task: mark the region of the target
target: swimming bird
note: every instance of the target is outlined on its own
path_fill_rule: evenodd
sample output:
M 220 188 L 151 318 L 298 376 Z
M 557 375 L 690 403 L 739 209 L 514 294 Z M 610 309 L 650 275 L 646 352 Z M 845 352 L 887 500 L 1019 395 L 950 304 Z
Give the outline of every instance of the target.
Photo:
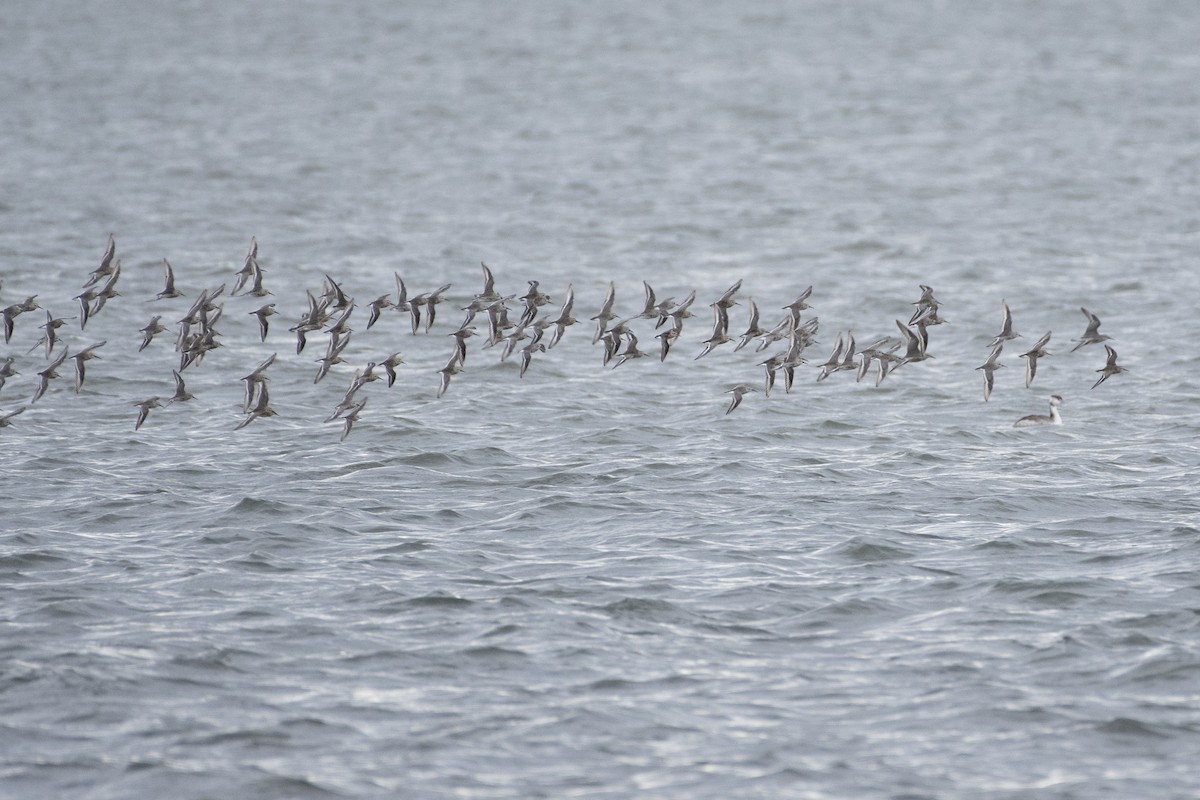
M 998 359 L 1003 349 L 1003 343 L 999 343 L 994 347 L 985 363 L 974 369 L 984 371 L 984 400 L 987 402 L 993 390 L 994 384 L 994 373 L 996 369 L 1003 368 L 1004 364 L 999 363 Z
M 1107 353 L 1107 361 L 1105 366 L 1095 372 L 1101 373 L 1101 377 L 1095 383 L 1091 388 L 1093 389 L 1108 378 L 1126 371 L 1126 368 L 1117 365 L 1117 353 L 1110 345 L 1105 345 L 1105 349 Z
M 269 328 L 268 317 L 277 314 L 274 303 L 268 303 L 249 313 L 249 315 L 256 316 L 260 330 L 260 341 L 265 342 Z
M 1029 388 L 1037 370 L 1037 359 L 1050 354 L 1045 350 L 1045 346 L 1051 338 L 1051 331 L 1047 331 L 1035 344 L 1030 350 L 1020 356 L 1027 359 L 1025 387 Z
M 173 269 L 168 260 L 164 258 L 163 262 L 165 269 L 164 289 L 157 294 L 154 300 L 169 299 L 183 296 L 183 293 L 176 288 Z
M 155 396 L 133 404 L 139 408 L 137 419 L 135 425 L 135 430 L 138 430 L 146 420 L 151 409 L 162 407 L 159 397 Z
M 87 360 L 102 358 L 95 351 L 106 344 L 106 340 L 90 345 L 75 353 L 72 357 L 75 363 L 75 393 L 79 394 L 85 378 L 85 369 L 84 364 Z
M 1080 338 L 1074 341 L 1078 342 L 1071 352 L 1073 352 L 1087 345 L 1110 340 L 1112 338 L 1099 332 L 1099 328 L 1101 324 L 1100 318 L 1081 306 L 1080 310 L 1088 321 L 1085 331 Z
M 1052 425 L 1062 425 L 1062 419 L 1058 409 L 1065 403 L 1061 396 L 1056 394 L 1051 396 L 1049 402 L 1050 415 L 1029 415 L 1021 418 L 1014 423 L 1014 427 L 1026 427 L 1051 424 Z
M 1005 341 L 1020 337 L 1020 334 L 1013 331 L 1013 322 L 1012 313 L 1006 301 L 1002 299 L 1002 330 L 993 338 L 988 347 L 993 347 L 998 344 Z
M 749 393 L 757 391 L 757 388 L 748 384 L 741 383 L 726 391 L 733 395 L 730 403 L 725 412 L 725 416 L 729 414 L 740 405 L 744 396 Z

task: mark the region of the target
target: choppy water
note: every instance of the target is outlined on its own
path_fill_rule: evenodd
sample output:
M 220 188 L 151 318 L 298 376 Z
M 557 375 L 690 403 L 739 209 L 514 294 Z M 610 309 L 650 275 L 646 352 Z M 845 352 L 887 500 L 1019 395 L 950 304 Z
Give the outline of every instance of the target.
M 62 331 L 70 348 L 108 340 L 77 397 L 68 364 L 45 397 L 0 432 L 0 795 L 8 797 L 507 797 L 1186 798 L 1200 793 L 1200 557 L 1195 303 L 1200 225 L 1200 8 L 1190 3 L 779 3 L 341 4 L 260 2 L 241 8 L 15 2 L 0 27 L 0 307 L 30 295 L 65 316 L 113 232 L 124 267 L 122 293 L 81 333 L 73 320 Z M 623 314 L 638 312 L 645 279 L 664 297 L 698 290 L 697 312 L 672 356 L 605 369 L 582 324 L 518 380 L 516 365 L 477 348 L 443 400 L 434 397 L 460 307 L 480 288 L 480 259 L 510 294 L 536 278 L 557 300 L 572 281 L 582 317 L 594 314 L 611 279 Z M 810 283 L 825 357 L 837 331 L 853 328 L 860 341 L 894 332 L 924 283 L 934 286 L 950 324 L 930 330 L 932 361 L 906 366 L 877 388 L 841 373 L 818 385 L 809 366 L 791 394 L 754 395 L 723 417 L 730 384 L 761 381 L 760 355 L 727 347 L 693 361 L 710 329 L 707 305 L 737 278 L 769 317 Z M 185 373 L 196 400 L 156 411 L 136 433 L 134 401 L 172 393 L 170 333 L 137 354 L 138 330 L 155 312 L 174 322 L 200 290 L 233 279 L 253 235 L 282 315 L 260 344 L 249 297 L 227 299 L 221 347 Z M 363 304 L 390 289 L 394 270 L 417 292 L 453 283 L 432 334 L 413 337 L 397 314 L 356 338 L 328 381 L 312 385 L 320 336 L 298 357 L 288 328 L 329 271 Z M 398 348 L 406 356 L 396 388 L 368 385 L 369 404 L 346 442 L 325 418 L 357 367 Z M 21 373 L 0 390 L 0 414 L 25 405 L 37 382 L 40 311 L 19 318 L 7 354 Z M 985 405 L 979 372 L 1005 297 L 1023 334 Z M 274 351 L 270 395 L 279 415 L 236 432 L 245 373 Z M 1105 357 L 1098 346 L 1068 353 L 1084 324 L 1079 305 L 1099 313 L 1128 372 L 1090 390 Z M 1043 411 L 1051 391 L 1066 396 L 1062 428 L 1013 431 L 1017 416 Z M 1033 388 L 1024 389 L 1019 346 L 1055 332 Z M 188 298 L 151 304 L 167 256 Z

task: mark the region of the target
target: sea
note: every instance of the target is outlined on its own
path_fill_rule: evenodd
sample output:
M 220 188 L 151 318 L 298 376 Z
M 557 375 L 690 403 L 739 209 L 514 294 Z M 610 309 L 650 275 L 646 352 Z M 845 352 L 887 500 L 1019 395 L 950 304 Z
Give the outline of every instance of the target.
M 0 14 L 0 309 L 37 297 L 0 350 L 12 370 L 0 395 L 0 635 L 0 798 L 47 798 L 845 798 L 849 800 L 1156 800 L 1200 797 L 1200 386 L 1196 368 L 1200 259 L 1200 5 L 1182 0 L 689 2 L 260 0 L 253 3 L 8 0 Z M 527 366 L 491 347 L 482 315 L 461 370 L 437 397 L 466 307 L 483 288 L 484 263 L 518 318 L 532 281 L 550 298 L 539 318 L 558 313 L 571 287 L 577 324 Z M 924 359 L 860 381 L 852 368 L 817 379 L 839 336 L 867 345 L 906 330 L 925 286 L 940 304 Z M 735 351 L 754 301 L 766 329 L 811 285 L 805 319 L 819 326 L 789 393 L 780 378 L 768 396 L 758 341 Z M 291 329 L 332 282 L 356 303 L 342 360 L 314 383 L 330 337 L 315 330 L 301 353 Z M 217 347 L 179 373 L 195 399 L 172 403 L 178 323 L 201 295 L 220 288 Z M 646 357 L 604 365 L 594 322 L 609 287 Z M 449 284 L 429 330 L 391 307 L 368 329 L 369 303 L 396 290 L 397 275 L 413 297 Z M 122 270 L 115 295 L 81 328 L 79 297 L 112 237 Z M 69 355 L 37 402 L 47 320 L 63 319 L 52 356 L 102 342 L 79 390 Z M 657 302 L 697 295 L 677 343 L 661 361 L 654 318 L 640 317 L 649 290 Z M 368 382 L 354 427 L 331 415 L 358 374 L 399 352 L 396 383 Z M 272 417 L 246 414 L 243 378 L 274 354 L 266 375 Z M 1007 302 L 1018 338 L 1006 341 L 987 401 L 982 373 Z M 710 306 L 736 283 L 727 342 L 699 358 L 719 316 Z M 253 242 L 267 295 L 231 294 Z M 1045 413 L 1060 394 L 1063 425 L 1013 428 L 1018 417 Z M 1107 342 L 1075 347 L 1088 323 L 1081 307 L 1099 316 Z M 1053 335 L 1028 387 L 1024 354 L 1047 331 Z M 183 297 L 161 299 L 167 260 Z M 277 304 L 264 340 L 253 311 Z M 152 315 L 168 329 L 139 351 Z M 1125 371 L 1103 380 L 1108 344 Z M 162 398 L 136 430 L 140 402 Z M 737 384 L 753 389 L 727 414 Z

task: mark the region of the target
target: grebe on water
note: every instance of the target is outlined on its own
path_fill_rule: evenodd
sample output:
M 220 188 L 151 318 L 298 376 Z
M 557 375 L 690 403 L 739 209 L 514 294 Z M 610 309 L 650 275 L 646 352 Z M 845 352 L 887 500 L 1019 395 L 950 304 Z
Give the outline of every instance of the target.
M 1014 427 L 1025 427 L 1041 425 L 1062 425 L 1062 419 L 1058 409 L 1064 402 L 1063 398 L 1059 395 L 1051 395 L 1049 402 L 1050 415 L 1029 415 L 1021 418 L 1014 423 Z

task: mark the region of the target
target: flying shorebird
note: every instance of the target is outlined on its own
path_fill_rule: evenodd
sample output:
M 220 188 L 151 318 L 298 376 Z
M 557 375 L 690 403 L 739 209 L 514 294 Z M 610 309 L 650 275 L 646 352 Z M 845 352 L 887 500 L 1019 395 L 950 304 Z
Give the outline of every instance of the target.
M 182 376 L 178 370 L 172 370 L 176 388 L 173 396 L 167 401 L 170 403 L 181 402 L 185 402 L 194 398 L 194 395 L 186 389 Z
M 758 307 L 753 298 L 749 298 L 748 303 L 750 311 L 749 322 L 747 329 L 741 335 L 740 342 L 734 347 L 734 352 L 738 352 L 752 340 L 767 333 L 768 332 L 760 327 L 760 313 Z
M 106 340 L 88 346 L 81 350 L 75 353 L 72 357 L 75 363 L 75 393 L 79 394 L 85 378 L 85 370 L 84 363 L 89 360 L 102 357 L 93 352 L 106 344 Z
M 151 409 L 162 407 L 159 397 L 155 396 L 143 401 L 137 402 L 133 404 L 139 408 L 137 419 L 135 425 L 135 430 L 138 430 L 146 420 Z
M 1050 354 L 1045 350 L 1045 346 L 1051 338 L 1051 331 L 1047 331 L 1035 344 L 1030 350 L 1020 356 L 1027 359 L 1025 387 L 1029 388 L 1036 374 L 1037 368 L 1037 360 L 1042 357 Z
M 370 312 L 366 328 L 368 331 L 377 322 L 380 317 L 382 310 L 391 306 L 390 294 L 383 294 L 369 304 Z
M 733 395 L 731 402 L 725 412 L 727 416 L 740 405 L 745 394 L 757 391 L 757 388 L 748 384 L 742 383 L 736 385 L 727 392 Z
M 566 290 L 564 302 L 557 317 L 549 322 L 555 327 L 546 349 L 552 348 L 558 343 L 565 332 L 565 328 L 576 323 L 576 318 L 572 316 L 572 312 L 574 301 L 574 294 L 573 285 L 569 284 Z
M 712 304 L 714 311 L 714 329 L 712 335 L 704 341 L 705 349 L 693 360 L 697 360 L 710 353 L 715 347 L 733 340 L 728 335 L 728 320 L 727 311 L 728 305 L 723 305 L 721 300 Z M 727 295 L 731 298 L 733 289 Z
M 168 329 L 160 323 L 161 315 L 153 316 L 148 324 L 139 330 L 144 334 L 144 338 L 138 350 L 139 353 L 146 348 L 150 343 L 155 335 L 164 332 Z
M 68 356 L 69 351 L 69 347 L 64 347 L 55 360 L 47 367 L 38 373 L 40 377 L 39 385 L 35 393 L 30 401 L 30 406 L 43 396 L 47 389 L 50 380 L 58 377 L 57 369 L 63 364 Z
M 994 347 L 985 363 L 975 369 L 984 371 L 984 400 L 987 402 L 993 390 L 994 384 L 994 371 L 1006 365 L 999 363 L 998 359 L 1003 349 L 1003 343 L 999 343 Z
M 278 313 L 275 309 L 275 303 L 269 303 L 249 313 L 257 318 L 260 330 L 260 340 L 265 343 L 269 328 L 268 317 Z
M 353 405 L 348 410 L 348 412 L 343 419 L 343 429 L 339 441 L 344 441 L 349 434 L 355 422 L 359 420 L 359 415 L 365 406 L 369 398 L 364 398 Z
M 462 366 L 458 349 L 456 348 L 445 366 L 438 371 L 441 375 L 441 381 L 437 396 L 438 400 L 444 395 L 448 388 L 450 383 L 451 377 L 462 372 Z
M 23 406 L 16 410 L 0 416 L 0 428 L 9 427 L 12 423 L 12 418 L 22 413 L 26 410 L 27 406 Z
M 994 337 L 989 346 L 993 347 L 998 344 L 1005 341 L 1020 337 L 1020 334 L 1013 332 L 1013 320 L 1011 311 L 1006 301 L 1002 299 L 1002 328 L 999 334 Z
M 255 406 L 241 422 L 236 426 L 234 430 L 238 430 L 244 427 L 256 419 L 263 417 L 276 416 L 276 412 L 269 406 L 269 396 L 266 384 L 262 382 L 258 394 L 258 400 Z
M 1106 341 L 1112 338 L 1099 332 L 1099 328 L 1101 324 L 1099 317 L 1089 311 L 1085 308 L 1081 307 L 1080 309 L 1088 321 L 1085 331 L 1079 339 L 1074 341 L 1078 342 L 1071 352 L 1073 352 L 1087 345 Z
M 1107 353 L 1107 361 L 1104 367 L 1096 371 L 1102 375 L 1091 388 L 1093 389 L 1108 378 L 1126 371 L 1126 368 L 1117 365 L 1117 353 L 1110 345 L 1105 345 L 1105 349 Z
M 169 299 L 183 296 L 183 293 L 176 288 L 173 269 L 168 260 L 164 258 L 163 262 L 165 270 L 164 289 L 157 294 L 154 300 L 165 299 Z
M 612 310 L 615 300 L 615 284 L 610 282 L 599 313 L 590 319 L 597 321 L 597 328 L 592 341 L 593 345 L 596 344 L 607 331 L 607 324 L 618 316 Z

